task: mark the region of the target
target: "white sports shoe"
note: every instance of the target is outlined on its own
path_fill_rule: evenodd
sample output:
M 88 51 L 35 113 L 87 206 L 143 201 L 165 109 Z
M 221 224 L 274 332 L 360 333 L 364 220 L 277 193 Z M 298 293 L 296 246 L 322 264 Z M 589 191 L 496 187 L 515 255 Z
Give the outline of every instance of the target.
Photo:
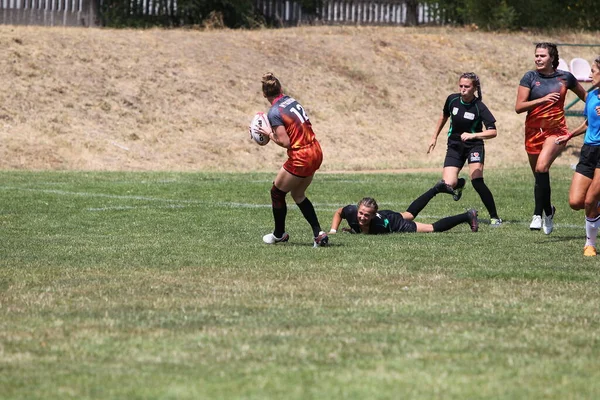
M 284 233 L 281 238 L 277 238 L 273 233 L 269 233 L 269 234 L 263 236 L 263 242 L 267 244 L 274 244 L 283 242 L 287 242 L 289 239 L 289 235 L 288 233 Z
M 556 210 L 554 206 L 552 206 L 552 214 L 549 216 L 545 216 L 543 219 L 543 228 L 544 234 L 549 235 L 553 230 L 553 218 L 555 214 Z
M 530 230 L 540 230 L 542 227 L 542 217 L 539 215 L 533 215 L 533 217 L 530 226 Z

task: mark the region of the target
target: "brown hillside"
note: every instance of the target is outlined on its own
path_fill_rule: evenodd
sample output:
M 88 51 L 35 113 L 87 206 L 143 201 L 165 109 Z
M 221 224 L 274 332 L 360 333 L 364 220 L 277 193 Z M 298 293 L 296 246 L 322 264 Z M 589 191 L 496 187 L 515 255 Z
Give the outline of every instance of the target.
M 258 31 L 123 30 L 0 26 L 0 169 L 157 170 L 195 170 L 216 171 L 275 170 L 285 157 L 284 150 L 272 144 L 262 148 L 247 140 L 247 126 L 254 112 L 269 108 L 260 93 L 260 76 L 270 70 L 280 77 L 286 91 L 305 105 L 325 152 L 324 171 L 440 167 L 445 151 L 445 140 L 441 136 L 433 156 L 424 154 L 447 93 L 455 91 L 459 73 L 474 70 L 482 79 L 484 100 L 498 120 L 499 137 L 487 143 L 487 166 L 526 165 L 522 136 L 524 115 L 514 114 L 514 101 L 519 78 L 533 66 L 534 42 L 543 40 L 564 43 L 597 43 L 597 35 L 564 33 L 547 36 L 531 34 L 497 34 L 445 28 L 408 28 L 312 27 Z M 600 52 L 600 48 L 561 46 L 561 57 L 569 60 L 576 56 L 591 60 Z M 573 163 L 580 142 L 576 142 L 558 162 Z M 570 127 L 580 123 L 580 118 L 569 119 Z

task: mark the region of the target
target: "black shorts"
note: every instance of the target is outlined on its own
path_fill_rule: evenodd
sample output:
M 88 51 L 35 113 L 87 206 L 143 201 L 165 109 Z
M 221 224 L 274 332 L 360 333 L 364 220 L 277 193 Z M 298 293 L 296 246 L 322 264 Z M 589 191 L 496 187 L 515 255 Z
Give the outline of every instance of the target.
M 484 144 L 482 140 L 464 142 L 460 140 L 450 139 L 449 137 L 445 161 L 444 162 L 444 167 L 453 167 L 462 168 L 467 160 L 469 164 L 474 163 L 479 163 L 484 164 L 485 153 Z
M 400 225 L 395 232 L 402 233 L 413 233 L 417 232 L 417 226 L 415 222 L 411 220 L 409 220 L 403 219 Z
M 600 146 L 595 146 L 584 144 L 581 149 L 580 158 L 578 163 L 576 167 L 576 172 L 593 180 L 595 169 L 600 168 Z

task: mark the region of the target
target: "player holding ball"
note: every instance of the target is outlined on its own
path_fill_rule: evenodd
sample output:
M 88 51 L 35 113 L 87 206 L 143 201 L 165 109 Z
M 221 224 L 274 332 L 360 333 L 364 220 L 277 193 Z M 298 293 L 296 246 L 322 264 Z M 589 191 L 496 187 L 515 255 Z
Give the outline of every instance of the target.
M 273 232 L 264 236 L 263 241 L 268 244 L 274 244 L 289 241 L 289 235 L 285 230 L 285 226 L 287 211 L 286 196 L 289 192 L 312 229 L 314 238 L 313 243 L 314 247 L 324 246 L 328 244 L 328 236 L 321 228 L 313 205 L 304 193 L 312 181 L 315 173 L 321 165 L 323 156 L 321 147 L 314 134 L 311 123 L 304 108 L 295 99 L 283 94 L 281 83 L 272 73 L 266 73 L 262 78 L 262 93 L 272 107 L 268 110 L 267 117 L 271 130 L 264 126 L 259 128 L 260 133 L 268 136 L 276 144 L 287 149 L 288 159 L 279 171 L 271 189 L 272 208 L 275 228 Z

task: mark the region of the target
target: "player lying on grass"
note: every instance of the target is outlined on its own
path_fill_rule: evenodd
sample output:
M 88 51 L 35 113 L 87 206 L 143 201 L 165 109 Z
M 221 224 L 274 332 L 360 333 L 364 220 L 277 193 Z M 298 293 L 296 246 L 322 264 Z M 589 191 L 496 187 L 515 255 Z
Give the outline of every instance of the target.
M 418 198 L 408 207 L 407 211 L 400 213 L 389 210 L 383 210 L 379 211 L 377 202 L 373 198 L 365 197 L 356 205 L 349 205 L 340 208 L 335 212 L 332 220 L 330 234 L 335 234 L 344 218 L 351 228 L 343 228 L 346 232 L 370 234 L 405 233 L 421 232 L 425 233 L 446 231 L 462 223 L 468 223 L 473 232 L 478 232 L 477 210 L 471 209 L 464 213 L 440 219 L 432 224 L 419 223 L 413 221 L 418 214 L 438 192 L 437 185 Z

